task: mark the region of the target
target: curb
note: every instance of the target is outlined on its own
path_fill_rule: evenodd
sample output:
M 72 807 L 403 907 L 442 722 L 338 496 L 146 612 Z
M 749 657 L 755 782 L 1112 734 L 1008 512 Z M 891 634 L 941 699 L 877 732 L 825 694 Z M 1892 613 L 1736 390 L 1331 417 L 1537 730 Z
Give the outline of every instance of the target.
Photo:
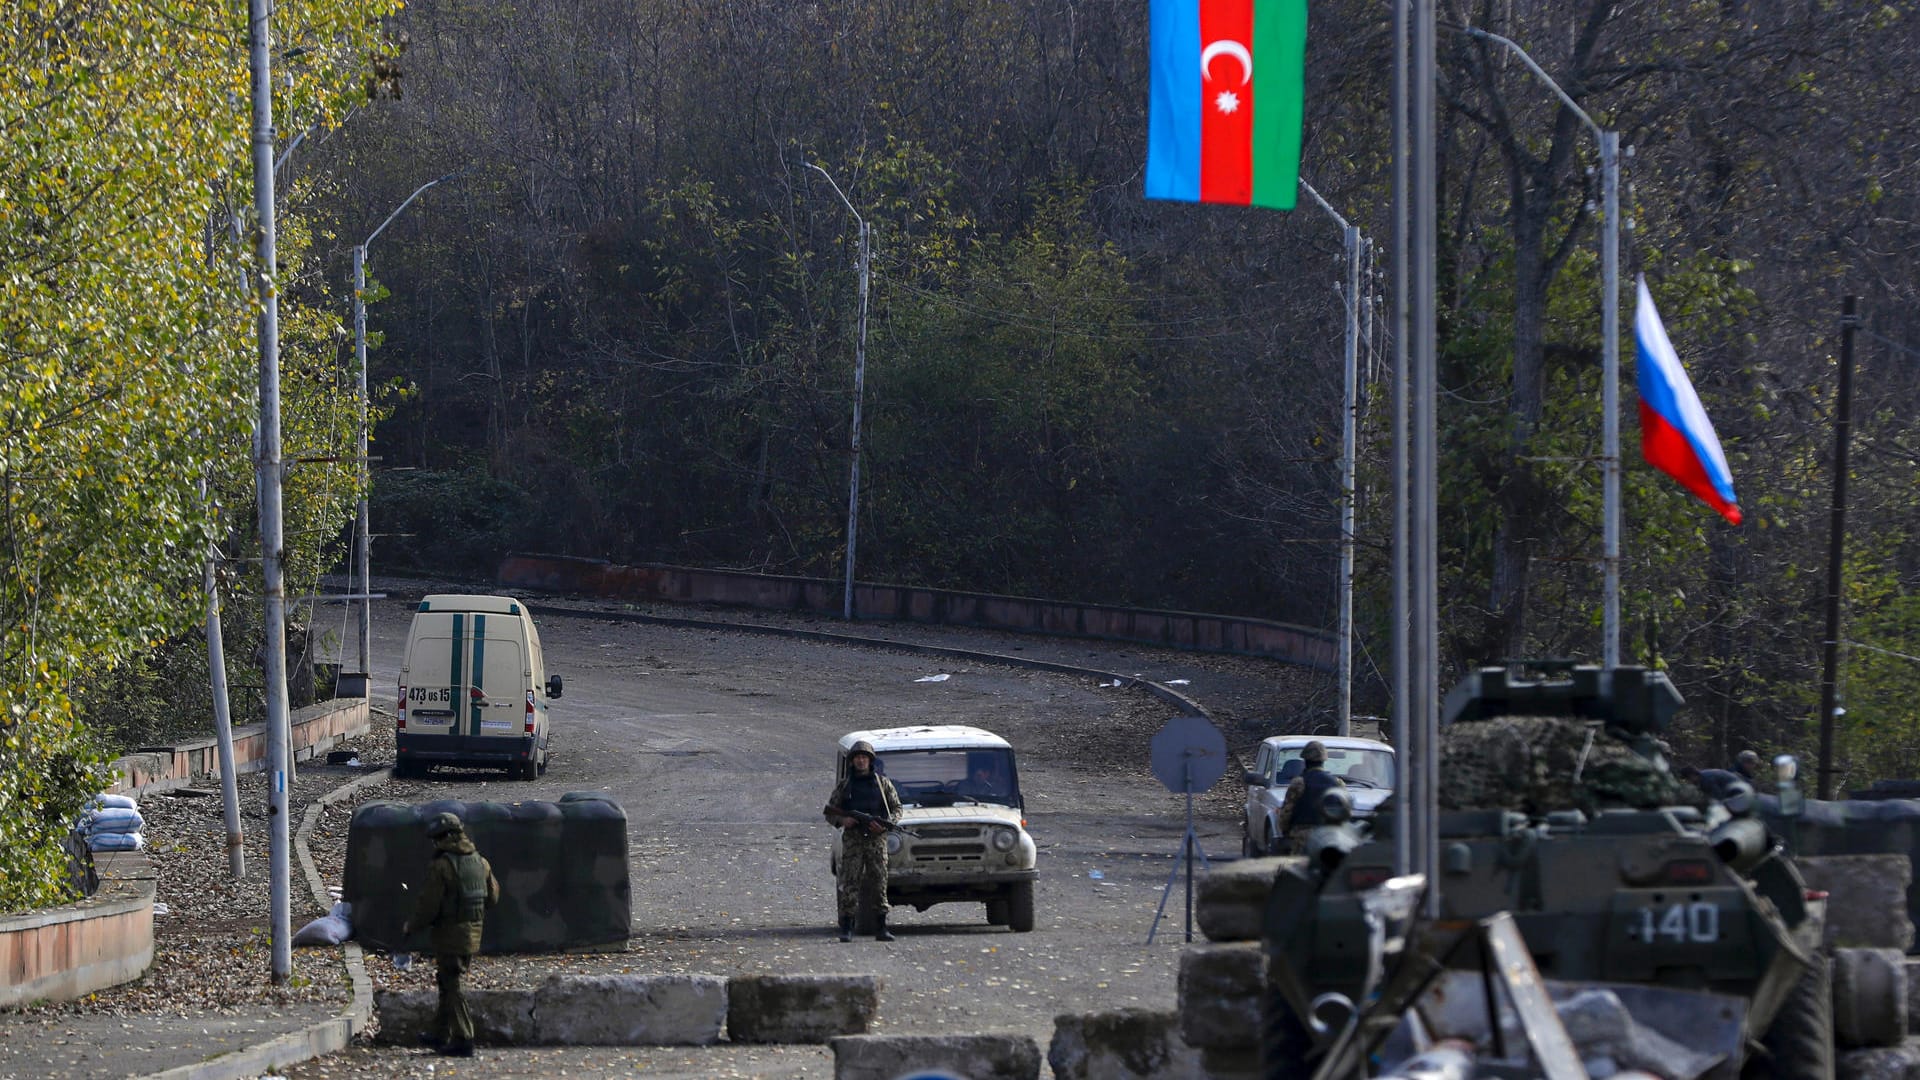
M 223 1054 L 211 1059 L 146 1075 L 139 1080 L 241 1080 L 272 1072 L 281 1067 L 321 1057 L 347 1047 L 355 1034 L 367 1028 L 372 1015 L 373 992 L 364 964 L 364 951 L 356 942 L 345 943 L 345 960 L 352 989 L 352 1002 L 342 1014 L 259 1044 Z M 360 790 L 389 779 L 392 769 L 386 767 L 347 783 L 308 805 L 293 844 L 310 890 L 321 908 L 330 910 L 331 900 L 307 847 L 321 811 Z

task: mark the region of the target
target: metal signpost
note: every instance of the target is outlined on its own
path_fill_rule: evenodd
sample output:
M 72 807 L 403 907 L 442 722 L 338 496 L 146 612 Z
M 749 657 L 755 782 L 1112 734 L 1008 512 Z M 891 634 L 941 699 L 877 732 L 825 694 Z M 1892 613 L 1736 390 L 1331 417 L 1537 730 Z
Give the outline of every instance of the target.
M 1186 872 L 1186 942 L 1193 941 L 1193 862 L 1196 856 L 1210 867 L 1193 826 L 1193 794 L 1210 789 L 1226 771 L 1227 751 L 1224 736 L 1206 717 L 1184 715 L 1171 718 L 1150 741 L 1150 759 L 1152 771 L 1169 790 L 1186 796 L 1186 823 L 1179 854 L 1169 875 L 1147 939 L 1151 946 L 1176 876 L 1184 865 Z

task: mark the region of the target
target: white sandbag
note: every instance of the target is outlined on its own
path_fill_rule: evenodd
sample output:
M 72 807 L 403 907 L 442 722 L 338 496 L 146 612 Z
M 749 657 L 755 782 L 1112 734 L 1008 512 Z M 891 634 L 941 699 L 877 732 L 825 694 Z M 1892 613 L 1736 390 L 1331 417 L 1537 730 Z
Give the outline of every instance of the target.
M 137 832 L 106 832 L 88 835 L 86 840 L 89 850 L 95 852 L 110 852 L 143 850 L 146 844 L 144 836 Z
M 88 804 L 89 808 L 112 808 L 138 810 L 138 803 L 131 797 L 126 795 L 114 793 L 102 793 L 94 797 Z
M 351 926 L 347 919 L 335 914 L 330 914 L 311 921 L 294 934 L 292 944 L 299 946 L 333 945 L 342 943 L 351 937 Z
M 83 822 L 84 829 L 90 835 L 109 833 L 136 833 L 144 826 L 144 819 L 137 809 L 114 807 L 104 807 L 90 812 Z

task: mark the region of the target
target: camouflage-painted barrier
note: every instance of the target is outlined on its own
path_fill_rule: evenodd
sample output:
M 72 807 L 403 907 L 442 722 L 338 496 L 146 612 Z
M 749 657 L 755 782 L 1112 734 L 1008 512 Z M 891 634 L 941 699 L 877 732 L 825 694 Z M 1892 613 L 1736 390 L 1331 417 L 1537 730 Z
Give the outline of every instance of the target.
M 1784 838 L 1792 851 L 1801 856 L 1831 856 L 1889 854 L 1906 855 L 1911 865 L 1920 865 L 1920 799 L 1806 800 L 1805 814 L 1796 820 L 1779 817 L 1777 799 L 1770 795 L 1760 798 L 1763 815 L 1770 829 Z M 1920 925 L 1920 894 L 1909 879 L 1906 886 L 1906 907 L 1910 924 Z M 1913 939 L 1909 936 L 1899 943 L 1913 953 Z M 1866 941 L 1839 941 L 1843 945 L 1880 944 Z M 1831 918 L 1843 918 L 1845 913 L 1829 909 Z M 1846 898 L 1836 896 L 1836 907 L 1846 902 Z
M 558 803 L 532 801 L 512 803 L 439 801 L 417 804 L 372 801 L 356 810 L 350 825 L 342 896 L 352 904 L 356 940 L 373 949 L 426 951 L 428 939 L 423 931 L 403 939 L 400 931 L 423 884 L 432 850 L 423 822 L 441 811 L 460 816 L 480 853 L 489 860 L 501 885 L 501 902 L 486 917 L 481 951 L 489 953 L 623 949 L 629 934 L 631 903 L 625 813 L 617 803 L 598 791 L 566 793 Z

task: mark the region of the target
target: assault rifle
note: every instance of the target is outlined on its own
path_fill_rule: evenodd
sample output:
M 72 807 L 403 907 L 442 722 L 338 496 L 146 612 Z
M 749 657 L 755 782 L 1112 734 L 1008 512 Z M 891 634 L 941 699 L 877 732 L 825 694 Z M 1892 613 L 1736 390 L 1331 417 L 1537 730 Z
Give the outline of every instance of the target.
M 894 822 L 886 818 L 855 810 L 847 809 L 835 806 L 829 808 L 832 812 L 844 817 L 853 819 L 858 825 L 879 824 L 885 832 L 899 832 L 905 835 L 917 837 L 918 834 L 908 827 Z

